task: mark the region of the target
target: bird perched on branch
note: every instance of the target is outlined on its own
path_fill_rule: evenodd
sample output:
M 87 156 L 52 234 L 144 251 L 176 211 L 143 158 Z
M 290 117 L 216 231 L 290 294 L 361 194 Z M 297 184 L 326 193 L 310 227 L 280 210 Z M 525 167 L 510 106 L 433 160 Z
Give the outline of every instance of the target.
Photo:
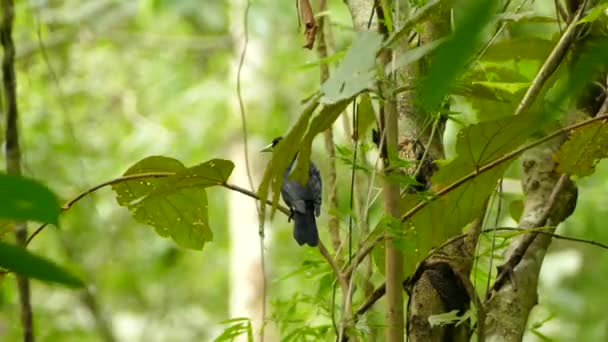
M 289 219 L 293 218 L 294 224 L 293 236 L 299 245 L 307 244 L 312 247 L 317 246 L 319 241 L 318 231 L 315 216 L 319 217 L 322 200 L 322 182 L 319 170 L 311 161 L 309 168 L 309 176 L 306 184 L 303 185 L 294 179 L 290 179 L 289 175 L 293 169 L 298 157 L 297 153 L 292 161 L 284 172 L 281 190 L 281 194 L 284 200 L 291 212 Z M 271 152 L 277 144 L 281 142 L 282 137 L 274 138 L 272 143 L 262 150 L 262 152 Z

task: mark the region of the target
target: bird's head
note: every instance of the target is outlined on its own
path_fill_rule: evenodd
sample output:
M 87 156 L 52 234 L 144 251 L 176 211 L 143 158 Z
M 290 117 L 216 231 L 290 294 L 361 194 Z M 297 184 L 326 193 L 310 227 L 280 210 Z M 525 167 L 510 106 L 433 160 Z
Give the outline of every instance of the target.
M 264 149 L 261 150 L 261 152 L 271 152 L 273 151 L 275 146 L 284 138 L 280 136 L 281 137 L 274 138 L 271 143 L 272 144 L 267 145 Z

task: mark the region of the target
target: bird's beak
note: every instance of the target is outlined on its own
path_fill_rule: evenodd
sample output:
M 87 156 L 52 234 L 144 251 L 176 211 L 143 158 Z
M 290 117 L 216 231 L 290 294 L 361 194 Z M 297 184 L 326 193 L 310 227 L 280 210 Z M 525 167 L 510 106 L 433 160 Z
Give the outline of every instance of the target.
M 260 152 L 272 152 L 273 150 L 273 145 L 272 143 L 263 148 Z

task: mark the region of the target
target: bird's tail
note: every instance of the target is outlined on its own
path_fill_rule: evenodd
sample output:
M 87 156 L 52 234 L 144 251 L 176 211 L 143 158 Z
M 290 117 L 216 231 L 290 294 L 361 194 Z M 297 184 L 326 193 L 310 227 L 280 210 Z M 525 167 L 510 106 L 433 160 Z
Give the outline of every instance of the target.
M 312 247 L 318 246 L 319 239 L 315 216 L 314 213 L 314 204 L 311 202 L 306 202 L 306 209 L 305 213 L 302 213 L 295 211 L 293 216 L 294 224 L 294 230 L 293 235 L 295 239 L 299 245 L 307 244 Z

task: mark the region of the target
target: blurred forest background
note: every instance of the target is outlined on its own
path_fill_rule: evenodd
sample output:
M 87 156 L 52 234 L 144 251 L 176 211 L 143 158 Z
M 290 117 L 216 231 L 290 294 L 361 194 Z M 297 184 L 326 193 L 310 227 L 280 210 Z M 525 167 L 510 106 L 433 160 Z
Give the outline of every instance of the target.
M 243 0 L 202 1 L 192 0 L 89 0 L 28 0 L 16 2 L 14 37 L 17 53 L 18 98 L 24 173 L 48 185 L 64 201 L 94 185 L 121 175 L 134 162 L 150 155 L 172 156 L 190 165 L 214 158 L 232 159 L 239 168 L 244 166 L 242 125 L 236 88 L 237 69 L 245 37 L 243 26 L 247 3 Z M 38 341 L 204 341 L 216 339 L 228 325 L 222 321 L 242 316 L 231 305 L 232 291 L 245 279 L 236 277 L 235 258 L 246 258 L 230 239 L 230 224 L 257 238 L 256 216 L 237 216 L 243 204 L 222 188 L 209 189 L 210 224 L 215 237 L 200 252 L 179 248 L 172 240 L 159 238 L 151 228 L 136 223 L 126 209 L 118 206 L 111 190 L 104 189 L 87 197 L 62 217 L 60 229 L 49 227 L 32 242 L 30 249 L 72 269 L 90 284 L 87 291 L 67 289 L 34 281 L 32 294 Z M 256 185 L 269 158 L 256 152 L 275 137 L 284 134 L 294 121 L 301 102 L 320 87 L 317 52 L 305 49 L 294 1 L 252 0 L 248 16 L 248 48 L 242 71 L 242 97 L 247 119 L 249 153 Z M 540 302 L 529 322 L 526 341 L 608 341 L 608 296 L 608 252 L 587 245 L 555 240 L 544 263 L 539 288 Z M 266 251 L 268 315 L 278 336 L 286 336 L 302 329 L 329 328 L 330 284 L 323 278 L 329 272 L 316 249 L 296 246 L 285 218 L 278 215 L 267 227 Z M 607 217 L 608 163 L 603 162 L 593 177 L 577 180 L 579 196 L 576 212 L 559 228 L 559 233 L 608 243 Z M 0 280 L 0 341 L 19 341 L 22 335 L 15 281 Z M 331 21 L 330 55 L 346 49 L 354 35 L 348 9 L 339 1 L 329 1 L 326 15 Z M 341 229 L 348 227 L 348 203 L 349 165 L 337 159 Z M 548 37 L 558 31 L 556 24 L 511 23 L 510 28 L 513 35 Z M 473 108 L 462 105 L 460 122 L 449 122 L 445 142 L 452 144 L 459 125 L 477 121 Z M 554 15 L 553 0 L 524 1 L 524 9 L 549 16 Z M 507 210 L 511 201 L 522 198 L 517 185 L 507 189 L 502 201 L 504 225 L 513 225 Z M 326 153 L 319 137 L 312 156 L 325 176 Z M 350 141 L 342 125 L 335 125 L 335 142 L 347 151 Z M 322 241 L 327 239 L 327 211 L 319 220 Z M 249 188 L 247 178 L 236 172 L 230 182 Z M 508 174 L 515 185 L 518 171 L 516 166 Z M 258 250 L 258 240 L 249 240 L 251 250 Z M 383 317 L 383 311 L 377 308 L 372 315 Z M 357 328 L 374 325 L 370 319 Z M 373 211 L 371 221 L 379 219 Z

